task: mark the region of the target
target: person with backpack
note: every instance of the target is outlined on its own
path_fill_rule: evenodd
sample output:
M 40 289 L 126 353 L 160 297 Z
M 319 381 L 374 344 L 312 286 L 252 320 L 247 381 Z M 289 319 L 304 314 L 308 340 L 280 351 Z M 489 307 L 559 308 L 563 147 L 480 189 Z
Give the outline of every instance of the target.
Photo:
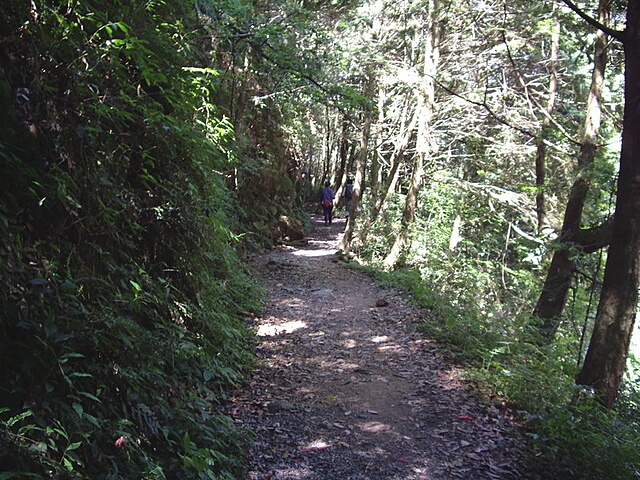
M 353 194 L 353 180 L 349 177 L 345 186 L 343 189 L 342 195 L 345 201 L 345 217 L 348 218 L 350 209 L 351 201 Z
M 329 182 L 325 182 L 325 185 L 321 193 L 321 201 L 323 209 L 324 215 L 325 226 L 331 225 L 332 221 L 332 214 L 334 197 L 334 193 L 330 186 Z

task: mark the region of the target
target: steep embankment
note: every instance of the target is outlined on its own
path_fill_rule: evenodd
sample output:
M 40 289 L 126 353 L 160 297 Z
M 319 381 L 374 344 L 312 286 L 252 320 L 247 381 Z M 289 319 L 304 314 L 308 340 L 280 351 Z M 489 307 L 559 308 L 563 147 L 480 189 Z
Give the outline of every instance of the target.
M 415 330 L 428 314 L 420 311 L 396 293 L 382 288 L 364 274 L 351 270 L 335 259 L 335 244 L 344 227 L 343 219 L 326 229 L 318 217 L 307 246 L 300 248 L 282 248 L 260 257 L 255 264 L 258 274 L 268 281 L 269 299 L 263 316 L 254 320 L 261 341 L 257 347 L 260 365 L 243 392 L 235 400 L 235 420 L 256 431 L 257 437 L 251 456 L 250 479 L 381 479 L 522 478 L 521 449 L 517 437 L 509 435 L 510 425 L 496 408 L 485 406 L 465 389 L 455 369 L 444 357 L 439 346 Z

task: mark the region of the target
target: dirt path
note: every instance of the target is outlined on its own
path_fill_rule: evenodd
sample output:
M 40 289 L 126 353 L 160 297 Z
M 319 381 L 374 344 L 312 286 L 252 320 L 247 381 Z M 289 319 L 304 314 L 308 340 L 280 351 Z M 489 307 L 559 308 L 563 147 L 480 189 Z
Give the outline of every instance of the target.
M 372 279 L 341 264 L 334 255 L 338 238 L 344 228 L 344 220 L 337 219 L 331 227 L 324 227 L 319 218 L 314 218 L 315 226 L 307 246 L 300 248 L 282 248 L 260 257 L 255 263 L 257 273 L 267 281 L 269 296 L 264 315 L 254 320 L 261 341 L 257 348 L 260 365 L 245 389 L 236 399 L 235 421 L 255 431 L 257 436 L 250 455 L 251 467 L 248 479 L 323 479 L 502 479 L 527 478 L 519 461 L 522 456 L 518 443 L 509 434 L 510 426 L 496 408 L 484 406 L 463 388 L 454 367 L 447 363 L 438 346 L 415 330 L 426 314 L 393 292 L 382 288 Z

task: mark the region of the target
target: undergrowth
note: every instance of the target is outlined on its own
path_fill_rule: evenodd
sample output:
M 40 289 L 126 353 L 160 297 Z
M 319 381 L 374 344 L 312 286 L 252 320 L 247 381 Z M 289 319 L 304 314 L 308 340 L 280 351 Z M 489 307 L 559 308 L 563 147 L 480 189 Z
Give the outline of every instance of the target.
M 533 463 L 544 466 L 537 472 L 546 478 L 601 479 L 634 479 L 640 474 L 640 453 L 636 447 L 640 442 L 640 398 L 634 388 L 638 380 L 627 382 L 627 390 L 622 394 L 615 411 L 603 409 L 589 392 L 580 389 L 572 382 L 577 372 L 575 342 L 567 335 L 560 335 L 553 343 L 543 342 L 526 316 L 514 317 L 498 312 L 479 311 L 473 307 L 473 302 L 459 298 L 448 298 L 416 270 L 406 269 L 389 272 L 368 268 L 377 278 L 406 292 L 425 312 L 425 319 L 419 328 L 427 335 L 442 343 L 461 366 L 467 378 L 488 402 L 503 405 L 518 414 L 525 424 L 526 436 L 531 446 Z
M 260 290 L 247 275 L 236 252 L 238 238 L 232 232 L 229 206 L 234 202 L 222 172 L 234 168 L 228 145 L 234 133 L 231 125 L 210 101 L 217 74 L 206 62 L 206 54 L 191 35 L 197 22 L 190 2 L 138 2 L 99 4 L 85 0 L 78 2 L 4 2 L 1 12 L 14 33 L 3 38 L 0 103 L 8 113 L 0 128 L 0 166 L 3 171 L 0 210 L 0 478 L 75 479 L 232 479 L 242 477 L 248 436 L 226 414 L 225 398 L 254 364 L 248 347 L 253 338 L 242 322 L 243 314 L 259 308 Z

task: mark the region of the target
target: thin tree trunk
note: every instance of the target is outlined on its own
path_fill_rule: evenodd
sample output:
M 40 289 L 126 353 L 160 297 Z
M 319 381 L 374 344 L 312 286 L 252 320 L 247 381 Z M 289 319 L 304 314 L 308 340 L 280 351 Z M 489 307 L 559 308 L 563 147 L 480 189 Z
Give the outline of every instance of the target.
M 348 168 L 348 123 L 345 117 L 342 122 L 342 126 L 339 151 L 339 161 L 338 170 L 336 175 L 337 183 L 336 188 L 337 196 L 342 191 L 349 175 Z M 335 203 L 339 204 L 342 199 L 340 195 Z
M 553 18 L 553 27 L 551 37 L 550 66 L 550 77 L 547 102 L 545 113 L 542 123 L 540 135 L 537 140 L 536 157 L 536 185 L 537 189 L 536 198 L 536 209 L 538 221 L 538 231 L 542 232 L 547 222 L 547 217 L 545 201 L 546 171 L 546 139 L 547 133 L 551 124 L 551 117 L 555 107 L 558 85 L 558 69 L 560 26 L 554 7 Z
M 388 268 L 393 268 L 403 262 L 410 244 L 410 237 L 417 207 L 418 197 L 422 181 L 425 160 L 431 149 L 430 130 L 435 100 L 435 85 L 434 81 L 437 71 L 440 53 L 439 46 L 441 33 L 436 18 L 436 11 L 437 5 L 436 1 L 430 1 L 428 6 L 430 21 L 430 28 L 425 32 L 424 63 L 420 88 L 418 92 L 418 106 L 416 112 L 418 119 L 418 128 L 416 136 L 416 149 L 412 174 L 406 198 L 400 230 L 391 249 L 384 260 L 384 265 Z
M 384 265 L 388 268 L 393 268 L 405 262 L 403 261 L 410 243 L 410 229 L 414 221 L 417 204 L 417 199 L 422 179 L 424 167 L 423 166 L 425 156 L 423 152 L 416 152 L 414 159 L 413 170 L 406 198 L 400 230 L 391 249 L 384 260 Z
M 364 175 L 367 161 L 369 137 L 370 137 L 371 118 L 371 114 L 366 114 L 363 127 L 360 152 L 359 153 L 353 190 L 351 205 L 344 234 L 339 247 L 345 254 L 350 252 L 355 229 L 356 222 L 359 212 L 360 203 L 362 196 Z
M 408 126 L 401 128 L 391 157 L 391 167 L 384 185 L 380 188 L 377 196 L 373 202 L 367 219 L 359 233 L 359 240 L 361 244 L 366 244 L 367 236 L 372 226 L 376 221 L 390 193 L 394 189 L 398 179 L 398 171 L 405 153 L 410 143 L 417 121 L 417 114 L 414 113 Z M 407 115 L 403 115 L 405 120 Z M 410 105 L 407 104 L 407 110 Z
M 640 161 L 640 65 L 640 2 L 634 1 L 628 3 L 626 29 L 623 36 L 625 57 L 625 102 L 623 122 L 622 145 L 612 237 L 605 269 L 602 289 L 593 332 L 583 366 L 577 377 L 578 384 L 591 386 L 600 394 L 602 403 L 609 408 L 614 406 L 625 368 L 629 345 L 635 319 L 640 281 Z
M 454 219 L 452 230 L 450 237 L 449 244 L 449 252 L 453 252 L 459 243 L 462 239 L 460 232 L 462 224 L 462 218 L 460 214 L 461 213 L 457 213 Z
M 381 147 L 383 143 L 382 134 L 382 127 L 385 121 L 385 114 L 384 107 L 386 96 L 383 89 L 380 87 L 378 94 L 378 118 L 375 130 L 374 141 L 375 144 L 374 153 L 371 159 L 370 177 L 370 190 L 372 203 L 376 202 L 380 191 L 381 177 L 381 165 L 380 158 L 382 158 Z
M 559 241 L 562 247 L 554 251 L 551 263 L 539 298 L 533 313 L 535 317 L 541 319 L 540 330 L 548 339 L 552 339 L 555 335 L 572 281 L 575 264 L 573 258 L 577 253 L 576 246 L 580 251 L 584 246 L 578 242 L 583 211 L 591 180 L 591 167 L 594 161 L 598 134 L 601 122 L 602 89 L 607 60 L 607 49 L 608 37 L 604 32 L 598 31 L 595 42 L 594 63 L 590 91 L 588 97 L 581 144 L 578 159 L 579 172 L 571 188 L 565 212 Z M 601 0 L 599 8 L 599 20 L 603 25 L 608 25 L 610 14 L 610 0 Z
M 360 148 L 353 187 L 353 191 L 349 214 L 344 234 L 338 248 L 345 253 L 350 253 L 354 235 L 356 222 L 360 208 L 364 185 L 364 177 L 367 161 L 368 149 L 372 119 L 372 111 L 366 111 L 364 117 Z M 375 87 L 375 83 L 372 77 L 372 73 L 370 71 L 365 84 L 364 91 L 368 98 L 372 98 L 372 93 Z

